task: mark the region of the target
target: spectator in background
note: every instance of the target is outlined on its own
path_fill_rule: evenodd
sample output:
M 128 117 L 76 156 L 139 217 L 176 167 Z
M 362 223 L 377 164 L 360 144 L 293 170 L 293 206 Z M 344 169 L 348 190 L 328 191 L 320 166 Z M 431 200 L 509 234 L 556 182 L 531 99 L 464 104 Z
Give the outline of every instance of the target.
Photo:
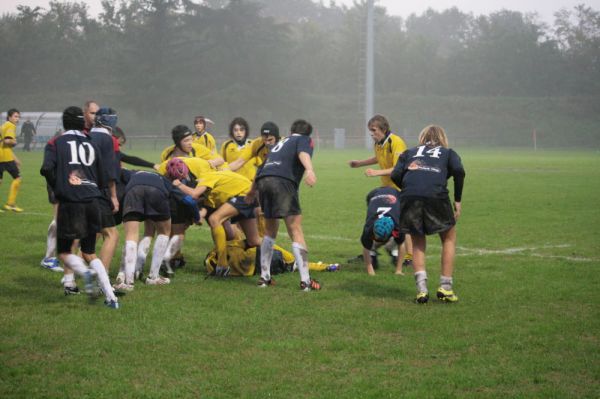
M 36 134 L 36 130 L 34 125 L 28 117 L 23 125 L 21 129 L 20 137 L 23 137 L 24 143 L 23 151 L 31 151 L 31 145 L 33 138 Z

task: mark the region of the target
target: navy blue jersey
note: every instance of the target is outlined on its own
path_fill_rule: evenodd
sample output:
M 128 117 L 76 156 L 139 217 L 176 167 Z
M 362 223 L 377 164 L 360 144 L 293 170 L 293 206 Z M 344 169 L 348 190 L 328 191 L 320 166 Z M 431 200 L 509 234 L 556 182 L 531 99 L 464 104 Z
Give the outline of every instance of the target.
M 143 171 L 135 171 L 131 173 L 130 172 L 125 191 L 126 192 L 138 185 L 143 185 L 150 186 L 154 187 L 158 189 L 168 197 L 174 188 L 172 184 L 169 180 L 155 172 Z
M 391 177 L 395 184 L 402 189 L 402 197 L 418 197 L 443 199 L 448 198 L 447 180 L 452 176 L 454 180 L 454 198 L 457 203 L 461 201 L 465 172 L 460 158 L 454 150 L 439 146 L 435 147 L 423 145 L 406 150 L 400 157 L 392 173 Z
M 103 166 L 103 185 L 100 189 L 106 189 L 111 181 L 116 182 L 120 176 L 120 164 L 115 149 L 113 138 L 110 132 L 105 128 L 95 127 L 90 130 L 89 135 L 92 141 L 98 148 L 100 152 L 99 156 L 102 160 Z
M 392 234 L 395 238 L 399 236 L 399 229 L 398 231 L 400 212 L 400 192 L 392 187 L 382 187 L 372 190 L 367 196 L 367 214 L 361 238 L 361 242 L 364 248 L 371 249 L 373 242 L 373 226 L 376 220 L 382 217 L 391 217 L 394 223 L 395 227 Z
M 52 189 L 58 201 L 63 202 L 88 202 L 95 198 L 101 197 L 101 192 L 99 188 L 102 183 L 102 162 L 98 155 L 99 151 L 88 136 L 80 131 L 70 130 L 52 139 L 46 144 L 43 163 L 40 172 L 46 179 L 48 184 Z
M 268 155 L 266 160 L 261 169 L 258 173 L 256 178 L 257 180 L 266 176 L 276 176 L 285 178 L 292 181 L 298 186 L 302 179 L 305 170 L 298 156 L 302 151 L 312 157 L 313 149 L 313 143 L 311 137 L 303 135 L 294 134 L 283 139 L 272 148 Z

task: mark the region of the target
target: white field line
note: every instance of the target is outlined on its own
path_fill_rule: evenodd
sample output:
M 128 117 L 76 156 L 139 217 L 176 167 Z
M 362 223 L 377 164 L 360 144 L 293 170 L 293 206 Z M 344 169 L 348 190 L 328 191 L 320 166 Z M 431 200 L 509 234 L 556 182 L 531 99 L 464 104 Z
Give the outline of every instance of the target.
M 460 246 L 456 247 L 457 251 L 456 256 L 465 256 L 506 255 L 527 255 L 541 258 L 554 259 L 559 259 L 577 262 L 599 262 L 600 258 L 591 258 L 576 256 L 567 256 L 542 254 L 534 252 L 539 250 L 565 248 L 573 246 L 569 244 L 561 244 L 559 245 L 547 245 L 532 247 L 519 247 L 500 249 L 472 248 Z M 307 238 L 314 240 L 330 241 L 353 242 L 360 243 L 360 237 L 353 238 L 336 236 L 320 235 L 307 235 Z M 27 212 L 23 212 L 22 215 L 43 216 L 51 219 L 53 214 L 47 213 Z M 427 247 L 439 249 L 441 245 L 432 243 Z
M 527 255 L 542 258 L 560 259 L 577 262 L 595 262 L 600 261 L 598 258 L 591 258 L 576 256 L 567 256 L 542 254 L 533 252 L 546 249 L 555 249 L 571 247 L 573 245 L 567 244 L 561 244 L 559 245 L 547 245 L 532 247 L 519 247 L 500 249 L 472 248 L 457 246 L 457 251 L 456 256 L 472 256 L 501 255 Z M 349 242 L 354 241 L 359 243 L 359 238 L 338 237 L 322 235 L 307 235 L 307 238 L 317 240 L 342 241 Z M 438 249 L 442 247 L 438 244 L 428 244 L 428 247 Z

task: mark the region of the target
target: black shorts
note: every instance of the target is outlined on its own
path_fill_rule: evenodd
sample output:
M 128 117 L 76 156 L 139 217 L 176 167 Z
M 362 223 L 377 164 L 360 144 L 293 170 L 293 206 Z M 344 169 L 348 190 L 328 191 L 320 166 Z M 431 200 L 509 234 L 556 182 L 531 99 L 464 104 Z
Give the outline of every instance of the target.
M 53 204 L 53 205 L 58 203 L 53 190 L 51 186 L 47 184 L 46 186 L 47 190 L 48 198 L 49 203 Z
M 295 215 L 300 215 L 301 211 L 297 186 L 290 180 L 275 176 L 267 176 L 260 179 L 256 182 L 259 194 L 260 205 L 266 219 L 277 219 Z
M 98 206 L 100 211 L 101 217 L 101 225 L 102 229 L 116 226 L 116 221 L 115 221 L 112 209 L 112 203 L 109 199 L 105 197 L 98 198 Z
M 59 203 L 56 222 L 57 222 L 57 240 L 72 241 L 76 239 L 83 239 L 101 232 L 101 216 L 97 200 L 83 203 L 63 202 Z
M 81 238 L 80 243 L 81 252 L 87 254 L 95 254 L 96 232 L 86 237 Z M 57 239 L 57 254 L 70 253 L 74 240 L 72 239 Z
M 186 224 L 191 225 L 193 222 L 193 211 L 187 206 L 171 197 L 169 203 L 170 207 L 171 224 Z
M 16 179 L 20 177 L 20 173 L 15 161 L 9 161 L 7 162 L 0 162 L 0 179 L 4 178 L 3 177 L 4 171 L 8 172 L 11 175 L 13 179 Z
M 401 198 L 400 223 L 400 228 L 403 233 L 419 235 L 429 235 L 443 232 L 448 230 L 453 227 L 456 223 L 452 206 L 448 198 L 444 199 L 415 197 Z
M 143 221 L 147 219 L 155 221 L 162 221 L 169 220 L 171 216 L 169 202 L 167 195 L 157 188 L 152 186 L 140 185 L 136 185 L 125 194 L 125 198 L 123 202 L 123 222 L 134 221 Z
M 256 218 L 254 210 L 259 205 L 255 203 L 249 204 L 245 202 L 245 196 L 237 196 L 229 199 L 227 202 L 235 208 L 238 212 L 240 213 L 231 219 L 231 223 L 236 223 L 241 220 L 252 219 Z

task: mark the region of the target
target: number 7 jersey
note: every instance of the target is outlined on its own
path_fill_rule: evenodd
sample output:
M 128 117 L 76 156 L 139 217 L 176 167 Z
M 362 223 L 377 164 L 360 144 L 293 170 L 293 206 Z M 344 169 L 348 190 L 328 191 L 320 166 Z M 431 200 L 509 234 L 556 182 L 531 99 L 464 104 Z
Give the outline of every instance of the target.
M 98 186 L 102 187 L 101 167 L 102 167 L 98 149 L 87 135 L 79 131 L 70 130 L 50 140 L 45 147 L 44 159 L 40 172 L 46 179 L 60 202 L 88 202 L 102 195 Z

